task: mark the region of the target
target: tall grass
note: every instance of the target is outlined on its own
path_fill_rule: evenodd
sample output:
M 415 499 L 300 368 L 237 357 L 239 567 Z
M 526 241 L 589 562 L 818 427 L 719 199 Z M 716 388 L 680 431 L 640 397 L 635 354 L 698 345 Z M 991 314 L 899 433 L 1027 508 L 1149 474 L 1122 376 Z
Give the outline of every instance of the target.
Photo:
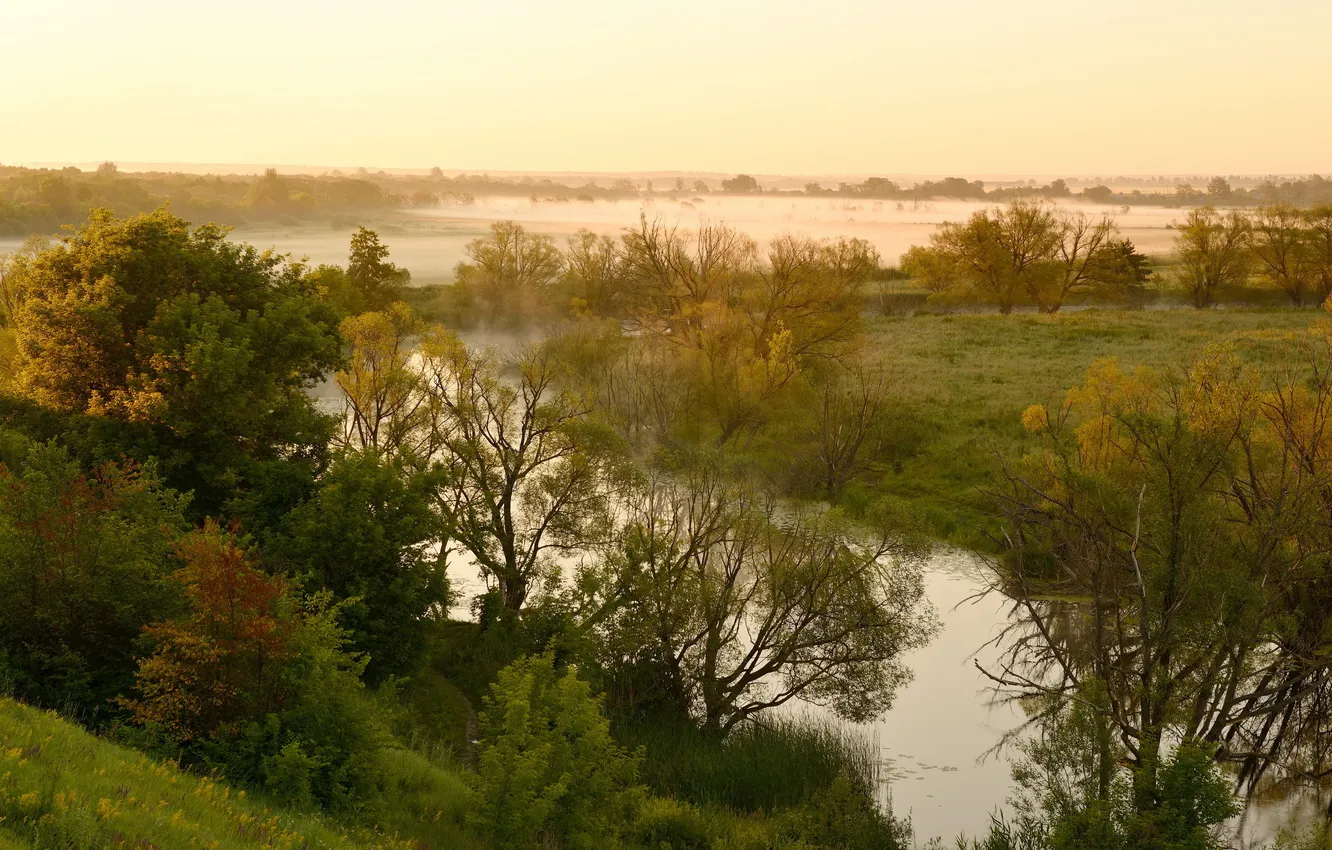
M 828 790 L 839 777 L 845 777 L 856 791 L 874 799 L 878 786 L 880 763 L 878 748 L 872 740 L 833 721 L 806 717 L 777 717 L 744 724 L 721 741 L 687 724 L 639 725 L 622 733 L 627 743 L 646 749 L 641 777 L 654 792 L 701 805 L 721 805 L 740 811 L 769 813 L 800 806 L 820 792 Z

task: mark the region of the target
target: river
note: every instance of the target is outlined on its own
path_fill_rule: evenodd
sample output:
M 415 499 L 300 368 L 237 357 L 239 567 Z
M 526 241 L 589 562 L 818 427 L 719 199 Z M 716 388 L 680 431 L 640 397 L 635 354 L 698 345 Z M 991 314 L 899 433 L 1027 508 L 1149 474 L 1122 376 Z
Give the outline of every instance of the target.
M 1005 734 L 1021 726 L 1025 717 L 1019 704 L 996 703 L 989 682 L 975 664 L 992 668 L 1001 651 L 994 641 L 1008 624 L 1011 601 L 996 593 L 985 594 L 988 568 L 982 558 L 969 552 L 941 547 L 930 556 L 925 567 L 926 592 L 943 626 L 934 640 L 906 658 L 914 678 L 900 690 L 891 709 L 876 721 L 853 727 L 877 743 L 881 753 L 885 796 L 897 817 L 910 817 L 918 844 L 939 836 L 948 847 L 959 834 L 978 836 L 985 832 L 994 813 L 1007 813 L 1012 790 L 1010 748 L 995 749 Z M 1265 798 L 1251 803 L 1233 825 L 1237 845 L 1258 846 L 1271 841 L 1279 827 L 1292 821 L 1307 822 L 1321 810 L 1316 795 L 1292 795 L 1277 799 Z M 472 560 L 455 556 L 449 563 L 449 578 L 457 599 L 451 616 L 470 620 L 472 600 L 486 588 Z M 470 345 L 509 348 L 538 339 L 540 331 L 517 332 L 462 331 L 459 335 Z M 330 412 L 342 413 L 340 392 L 336 384 L 328 381 L 314 390 L 321 406 Z M 819 715 L 827 713 L 817 706 L 791 704 L 780 710 Z

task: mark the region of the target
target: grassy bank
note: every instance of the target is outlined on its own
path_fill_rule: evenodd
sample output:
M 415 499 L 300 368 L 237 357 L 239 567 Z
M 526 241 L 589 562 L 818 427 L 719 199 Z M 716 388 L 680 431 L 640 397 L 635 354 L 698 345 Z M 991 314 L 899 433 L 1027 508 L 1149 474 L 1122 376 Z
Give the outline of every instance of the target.
M 1029 314 L 1005 316 L 990 314 L 918 315 L 907 318 L 871 318 L 869 344 L 882 353 L 924 437 L 915 456 L 875 485 L 875 491 L 905 498 L 923 514 L 935 533 L 961 545 L 985 548 L 991 526 L 984 492 L 997 468 L 993 452 L 1014 453 L 1034 445 L 1018 421 L 1022 410 L 1034 403 L 1059 402 L 1068 388 L 1080 382 L 1093 361 L 1114 356 L 1127 368 L 1177 362 L 1213 343 L 1230 343 L 1244 359 L 1274 366 L 1296 355 L 1292 349 L 1326 313 L 1320 310 L 1258 309 L 1127 311 L 1090 310 L 1045 316 Z
M 119 847 L 162 848 L 206 847 L 215 850 L 244 850 L 248 848 L 317 848 L 349 850 L 471 846 L 458 825 L 468 797 L 462 778 L 409 751 L 396 751 L 385 756 L 392 769 L 391 789 L 382 811 L 365 820 L 377 827 L 337 823 L 326 818 L 279 807 L 252 792 L 240 791 L 212 778 L 197 776 L 97 737 L 55 715 L 0 698 L 0 850 L 28 847 L 85 850 Z

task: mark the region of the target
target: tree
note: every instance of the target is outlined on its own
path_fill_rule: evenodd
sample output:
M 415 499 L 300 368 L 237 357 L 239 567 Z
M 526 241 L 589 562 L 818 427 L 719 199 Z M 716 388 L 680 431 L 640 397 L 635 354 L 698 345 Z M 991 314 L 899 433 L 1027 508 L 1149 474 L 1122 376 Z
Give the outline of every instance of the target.
M 445 521 L 445 547 L 469 554 L 496 589 L 506 618 L 518 614 L 535 590 L 558 571 L 557 558 L 576 553 L 606 537 L 612 466 L 604 437 L 587 418 L 591 400 L 557 386 L 557 369 L 547 348 L 532 346 L 508 363 L 495 354 L 471 350 L 453 335 L 441 328 L 422 344 L 427 389 L 436 414 L 430 429 L 441 467 L 436 499 Z
M 1307 216 L 1288 204 L 1259 207 L 1253 216 L 1250 243 L 1259 268 L 1271 284 L 1285 292 L 1294 306 L 1303 306 L 1317 285 L 1318 271 L 1312 234 L 1305 224 Z
M 495 847 L 538 848 L 555 845 L 573 848 L 613 846 L 628 820 L 638 796 L 633 786 L 637 773 L 637 760 L 616 745 L 599 704 L 573 667 L 557 673 L 551 654 L 520 659 L 501 671 L 481 715 L 481 744 L 474 784 L 481 803 L 469 813 L 473 824 Z
M 1223 177 L 1218 175 L 1213 177 L 1208 183 L 1207 192 L 1209 196 L 1218 200 L 1228 200 L 1233 196 L 1233 191 L 1229 182 Z
M 422 391 L 422 376 L 419 360 L 415 356 L 415 341 L 425 330 L 424 324 L 406 304 L 396 303 L 383 312 L 366 313 L 342 320 L 340 330 L 350 349 L 344 368 L 335 373 L 335 380 L 342 393 L 344 407 L 342 445 L 387 454 L 403 451 L 425 458 L 431 454 L 428 423 L 431 412 L 427 394 Z
M 16 252 L 10 253 L 0 253 L 0 317 L 6 325 L 10 324 L 13 316 L 21 305 L 24 297 L 20 281 L 24 275 L 24 266 L 50 246 L 48 240 L 39 236 L 28 236 Z
M 623 259 L 618 243 L 608 235 L 599 236 L 583 228 L 568 239 L 562 283 L 568 293 L 570 310 L 576 314 L 588 314 L 600 316 L 616 316 L 623 308 L 624 285 L 623 276 Z
M 707 412 L 716 441 L 723 444 L 757 431 L 769 420 L 773 403 L 809 364 L 837 357 L 859 334 L 864 285 L 879 266 L 879 254 L 863 239 L 817 240 L 793 236 L 775 238 L 762 253 L 754 242 L 730 227 L 709 225 L 690 232 L 642 217 L 638 228 L 624 232 L 622 243 L 626 284 L 636 296 L 629 303 L 629 315 L 640 331 L 669 350 L 673 367 L 695 398 L 687 408 Z
M 899 262 L 902 272 L 920 282 L 930 294 L 931 298 L 941 298 L 951 291 L 961 278 L 961 271 L 953 255 L 936 247 L 918 246 L 910 247 L 901 257 Z
M 1119 237 L 1119 230 L 1112 218 L 1104 215 L 1095 219 L 1081 212 L 1059 214 L 1058 229 L 1059 237 L 1054 249 L 1054 260 L 1057 264 L 1057 274 L 1051 276 L 1046 287 L 1034 286 L 1031 291 L 1042 312 L 1055 313 L 1071 295 L 1095 290 L 1122 299 L 1133 286 L 1140 285 L 1138 265 L 1131 261 L 1132 245 L 1128 245 L 1129 252 L 1125 253 L 1125 241 Z
M 382 731 L 357 699 L 362 663 L 342 652 L 343 637 L 326 597 L 300 600 L 286 579 L 265 573 L 231 535 L 210 522 L 181 542 L 179 554 L 183 564 L 172 576 L 187 602 L 185 614 L 150 625 L 144 632 L 153 645 L 152 653 L 140 661 L 134 695 L 120 700 L 136 722 L 183 750 L 187 762 L 222 766 L 232 778 L 262 782 L 269 790 L 298 804 L 320 803 L 331 808 L 349 808 L 375 794 L 377 750 L 382 746 Z
M 1252 268 L 1252 260 L 1248 247 L 1250 223 L 1242 213 L 1235 211 L 1223 214 L 1208 205 L 1189 211 L 1184 223 L 1178 226 L 1175 241 L 1175 253 L 1178 260 L 1177 280 L 1199 310 L 1212 305 L 1220 289 L 1245 283 Z
M 957 270 L 965 286 L 979 297 L 996 305 L 1001 313 L 1010 313 L 1024 296 L 1031 297 L 1051 288 L 1051 279 L 1058 273 L 1052 258 L 1060 244 L 1062 231 L 1056 211 L 1047 204 L 1019 199 L 998 210 L 982 210 L 972 214 L 965 224 L 945 222 L 930 236 L 931 248 L 943 256 L 939 262 L 946 262 Z
M 351 238 L 347 277 L 357 296 L 362 311 L 382 311 L 401 299 L 402 291 L 410 282 L 410 273 L 388 261 L 389 249 L 381 242 L 377 233 L 360 226 Z
M 1319 300 L 1325 302 L 1332 293 L 1332 203 L 1308 209 L 1305 213 L 1310 252 L 1315 274 L 1316 290 Z
M 814 480 L 830 501 L 840 497 L 848 484 L 855 479 L 881 468 L 891 458 L 893 446 L 892 419 L 893 398 L 890 385 L 882 369 L 857 358 L 842 368 L 823 370 L 814 383 L 812 415 L 807 427 L 812 446 Z
M 0 645 L 0 669 L 15 693 L 36 704 L 71 711 L 93 721 L 105 717 L 108 699 L 127 688 L 133 677 L 135 643 L 143 626 L 177 607 L 178 597 L 163 580 L 172 571 L 175 542 L 186 526 L 182 513 L 187 499 L 161 486 L 151 466 L 146 469 L 131 462 L 104 464 L 88 475 L 61 447 L 31 442 L 12 432 L 0 432 Z
M 1108 797 L 1113 765 L 1121 760 L 1133 770 L 1129 802 L 1137 816 L 1159 816 L 1165 804 L 1163 767 L 1171 740 L 1197 741 L 1237 767 L 1237 787 L 1251 789 L 1270 773 L 1311 781 L 1332 774 L 1332 755 L 1325 741 L 1322 709 L 1329 691 L 1328 636 L 1332 620 L 1327 569 L 1332 546 L 1326 523 L 1332 468 L 1325 444 L 1332 403 L 1327 354 L 1321 342 L 1308 367 L 1313 377 L 1278 376 L 1266 385 L 1226 350 L 1213 350 L 1178 368 L 1123 373 L 1112 361 L 1099 362 L 1056 412 L 1033 406 L 1022 416 L 1026 426 L 1042 434 L 1043 450 L 1024 462 L 1007 464 L 997 501 L 1005 521 L 1005 557 L 996 565 L 996 586 L 1012 599 L 1016 619 L 1004 660 L 991 675 L 1002 694 L 1056 708 L 1072 703 L 1086 711 L 1095 728 L 1100 798 Z
M 348 649 L 367 656 L 366 677 L 373 685 L 390 675 L 412 675 L 416 670 L 426 646 L 426 630 L 429 619 L 445 616 L 450 592 L 443 564 L 430 550 L 440 539 L 440 522 L 432 507 L 431 478 L 410 458 L 365 449 L 339 453 L 312 496 L 285 516 L 280 534 L 267 545 L 265 552 L 279 562 L 312 594 L 327 590 L 338 605 L 339 622 L 346 631 Z
M 559 277 L 563 269 L 563 259 L 557 246 L 549 237 L 530 233 L 522 226 L 512 221 L 502 221 L 491 224 L 489 236 L 473 240 L 463 249 L 470 262 L 459 263 L 456 269 L 457 283 L 473 291 L 487 306 L 491 318 L 497 318 L 502 310 L 508 310 L 518 314 L 535 310 L 547 297 L 549 288 Z
M 754 194 L 763 191 L 755 178 L 746 174 L 740 174 L 733 178 L 722 180 L 722 191 L 734 194 Z
M 1083 189 L 1082 194 L 1084 198 L 1093 203 L 1103 204 L 1111 201 L 1115 194 L 1113 190 L 1104 185 L 1097 185 Z
M 331 434 L 332 420 L 319 412 L 307 392 L 339 359 L 339 341 L 332 312 L 320 303 L 303 278 L 301 266 L 228 240 L 223 229 L 209 225 L 195 228 L 164 210 L 121 220 L 96 210 L 84 227 L 20 266 L 16 286 L 22 302 L 11 318 L 17 345 L 13 366 L 15 394 L 24 401 L 63 416 L 62 435 L 96 458 L 157 456 L 164 480 L 180 491 L 195 491 L 192 506 L 200 513 L 215 513 L 228 500 L 245 500 L 247 513 L 267 498 L 267 482 L 308 475 Z
M 611 567 L 627 575 L 605 586 L 631 588 L 614 615 L 604 617 L 604 662 L 611 671 L 646 671 L 645 677 L 616 689 L 654 698 L 720 736 L 744 720 L 797 698 L 831 707 L 841 717 L 864 722 L 888 708 L 898 687 L 911 677 L 901 655 L 927 642 L 938 627 L 926 600 L 916 551 L 901 525 L 882 516 L 871 532 L 850 523 L 838 511 L 820 512 L 801 506 L 788 508 L 731 478 L 718 460 L 710 457 L 670 475 L 660 471 L 624 498 L 626 534 L 622 559 Z

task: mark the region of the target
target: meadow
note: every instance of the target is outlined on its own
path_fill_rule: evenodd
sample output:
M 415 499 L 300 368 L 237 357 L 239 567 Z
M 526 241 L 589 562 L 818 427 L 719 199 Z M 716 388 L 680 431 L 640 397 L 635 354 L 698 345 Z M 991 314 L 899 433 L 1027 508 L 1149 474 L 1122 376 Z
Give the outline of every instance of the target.
M 1013 457 L 1037 443 L 1019 422 L 1022 411 L 1032 404 L 1057 404 L 1069 388 L 1080 384 L 1093 361 L 1115 357 L 1126 370 L 1145 365 L 1157 367 L 1180 362 L 1208 345 L 1230 345 L 1249 362 L 1270 367 L 1299 361 L 1297 346 L 1326 314 L 1315 310 L 1234 308 L 1218 310 L 1078 311 L 1053 315 L 921 314 L 905 318 L 871 317 L 868 345 L 882 353 L 903 404 L 914 423 L 916 453 L 873 488 L 906 500 L 919 510 L 939 537 L 971 548 L 992 549 L 993 513 L 984 491 L 994 482 L 998 455 Z

